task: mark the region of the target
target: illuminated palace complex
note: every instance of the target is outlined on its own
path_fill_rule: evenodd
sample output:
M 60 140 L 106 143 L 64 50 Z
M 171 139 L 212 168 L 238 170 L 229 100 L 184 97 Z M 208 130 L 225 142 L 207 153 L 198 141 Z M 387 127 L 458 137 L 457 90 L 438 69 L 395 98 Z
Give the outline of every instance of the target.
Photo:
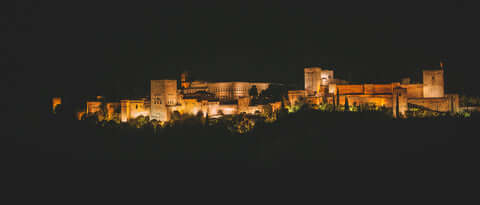
M 443 69 L 433 70 L 423 70 L 423 83 L 410 83 L 410 79 L 404 79 L 399 82 L 394 82 L 386 84 L 352 84 L 346 81 L 334 78 L 334 70 L 326 70 L 319 67 L 304 68 L 305 82 L 304 90 L 288 90 L 288 101 L 269 103 L 274 111 L 280 109 L 282 105 L 289 106 L 303 100 L 312 104 L 328 103 L 340 106 L 344 105 L 346 101 L 351 105 L 372 104 L 376 106 L 382 106 L 393 109 L 394 116 L 399 115 L 403 117 L 410 106 L 439 112 L 458 112 L 459 106 L 459 98 L 457 94 L 444 94 L 444 76 Z M 119 113 L 122 123 L 142 115 L 156 121 L 169 121 L 176 110 L 181 114 L 191 114 L 196 115 L 200 113 L 204 116 L 215 117 L 242 113 L 253 114 L 263 113 L 263 105 L 251 105 L 250 90 L 256 87 L 258 93 L 268 88 L 272 83 L 260 82 L 221 82 L 191 81 L 188 72 L 183 72 L 180 78 L 180 84 L 175 80 L 166 79 L 162 80 L 151 80 L 150 98 L 126 99 L 119 102 L 104 102 L 108 118 Z M 98 112 L 103 102 L 99 100 L 87 101 L 86 111 L 79 115 Z
M 305 89 L 289 91 L 289 100 L 291 104 L 302 98 L 306 98 L 313 104 L 318 104 L 323 102 L 340 105 L 344 105 L 346 101 L 351 105 L 369 104 L 393 108 L 394 118 L 397 114 L 404 116 L 409 107 L 414 107 L 437 112 L 458 112 L 459 108 L 459 98 L 458 94 L 444 94 L 444 74 L 443 69 L 431 70 L 423 70 L 423 83 L 411 83 L 409 78 L 402 79 L 402 81 L 383 84 L 351 84 L 343 80 L 333 78 L 333 70 L 324 70 L 319 67 L 313 67 L 311 68 L 305 68 L 304 72 L 305 76 Z

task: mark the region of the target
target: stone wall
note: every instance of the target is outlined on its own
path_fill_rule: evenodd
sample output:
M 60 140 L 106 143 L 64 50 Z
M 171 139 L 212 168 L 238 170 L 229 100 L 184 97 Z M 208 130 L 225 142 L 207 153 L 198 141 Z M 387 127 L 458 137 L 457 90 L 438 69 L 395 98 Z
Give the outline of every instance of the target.
M 452 101 L 451 98 L 445 97 L 443 98 L 412 98 L 408 99 L 408 103 L 411 104 L 418 105 L 429 109 L 434 111 L 445 112 L 450 112 L 452 108 L 458 110 L 458 106 L 454 104 L 459 101 L 454 100 L 452 105 Z
M 407 94 L 408 98 L 422 98 L 424 96 L 423 93 L 423 84 L 403 84 L 399 86 L 407 89 Z
M 336 85 L 337 91 L 335 91 L 335 94 L 340 94 L 340 95 L 347 94 L 363 94 L 364 88 L 363 90 L 363 85 Z M 338 90 L 338 93 L 337 92 Z
M 449 101 L 450 107 L 450 111 L 456 113 L 456 112 L 460 112 L 460 102 L 459 104 L 460 98 L 458 94 L 446 94 L 446 98 L 448 98 L 450 102 Z
M 290 105 L 295 105 L 296 101 L 297 102 L 301 100 L 299 99 L 306 98 L 306 91 L 304 90 L 289 90 L 288 93 L 288 97 Z
M 408 109 L 408 103 L 407 105 L 408 100 L 407 93 L 407 88 L 397 87 L 393 89 L 392 101 L 393 115 L 395 118 L 400 117 L 406 117 L 405 113 Z M 398 112 L 399 116 L 397 116 L 397 110 L 398 108 Z
M 250 102 L 250 98 L 248 97 L 240 97 L 238 100 L 238 112 L 241 113 L 243 112 L 248 113 L 248 109 Z
M 119 109 L 121 109 L 121 103 L 115 102 L 110 102 L 106 103 L 106 108 L 107 112 L 106 115 L 107 120 L 112 120 L 114 115 L 114 114 L 119 113 Z
M 121 103 L 121 120 L 122 122 L 126 122 L 131 119 L 134 119 L 140 116 L 149 117 L 150 117 L 150 109 L 151 111 L 150 103 L 145 99 L 142 99 L 138 100 L 121 100 L 120 105 Z
M 480 106 L 467 106 L 465 107 L 459 107 L 459 110 L 457 111 L 462 112 L 480 112 Z
M 340 85 L 330 84 L 330 93 L 336 93 L 336 88 L 338 88 L 338 92 L 342 95 L 343 94 L 358 94 L 371 95 L 392 94 L 394 87 L 401 87 L 407 89 L 407 96 L 410 98 L 419 98 L 423 97 L 423 84 L 408 84 L 392 83 L 387 84 L 368 84 L 346 85 Z
M 393 91 L 393 84 L 391 83 L 389 84 L 364 84 L 364 94 L 391 94 Z
M 88 114 L 92 114 L 100 111 L 100 107 L 102 103 L 103 102 L 97 101 L 87 101 L 86 104 L 87 105 L 86 112 Z
M 348 101 L 350 106 L 354 105 L 369 104 L 373 104 L 377 106 L 393 107 L 392 106 L 392 95 L 347 95 Z M 344 105 L 345 101 L 345 96 L 340 95 L 339 102 L 340 105 Z
M 199 91 L 208 91 L 208 83 L 205 81 L 191 81 L 193 82 L 189 82 L 188 88 L 184 88 L 183 91 L 186 94 L 192 94 Z

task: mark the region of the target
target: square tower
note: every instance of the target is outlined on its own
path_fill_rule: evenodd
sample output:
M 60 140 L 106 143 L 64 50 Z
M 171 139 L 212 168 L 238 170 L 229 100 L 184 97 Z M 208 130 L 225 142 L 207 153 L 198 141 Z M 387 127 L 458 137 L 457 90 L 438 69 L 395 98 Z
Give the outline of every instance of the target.
M 319 67 L 309 67 L 311 68 L 306 68 L 304 69 L 305 81 L 305 90 L 307 95 L 309 96 L 313 96 L 318 95 L 322 81 L 321 75 L 322 71 L 323 70 Z
M 321 85 L 323 86 L 327 86 L 332 82 L 334 78 L 333 74 L 333 70 L 322 70 L 321 73 Z
M 170 114 L 167 107 L 177 105 L 177 80 L 151 80 L 151 118 L 159 121 L 166 121 L 170 120 Z
M 423 70 L 423 89 L 424 97 L 427 98 L 439 98 L 444 97 L 444 74 L 443 70 Z
M 406 117 L 405 116 L 406 111 L 408 111 L 408 105 L 407 90 L 406 88 L 396 87 L 395 87 L 392 94 L 393 100 L 392 98 L 393 110 L 392 108 L 394 118 L 402 117 Z M 398 114 L 399 116 L 396 115 Z

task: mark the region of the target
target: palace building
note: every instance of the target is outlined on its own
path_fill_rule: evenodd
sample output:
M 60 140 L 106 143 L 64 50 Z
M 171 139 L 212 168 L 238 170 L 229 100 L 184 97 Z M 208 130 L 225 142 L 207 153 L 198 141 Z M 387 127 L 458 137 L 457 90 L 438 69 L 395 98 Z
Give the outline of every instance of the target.
M 95 100 L 89 100 L 86 104 L 86 111 L 77 115 L 80 119 L 83 114 L 92 114 L 101 111 L 103 103 L 110 119 L 114 112 L 120 112 L 121 122 L 126 122 L 131 119 L 141 116 L 148 117 L 152 120 L 163 121 L 167 121 L 171 119 L 173 113 L 187 114 L 196 115 L 200 114 L 214 118 L 223 115 L 230 115 L 243 113 L 252 114 L 263 112 L 263 105 L 250 105 L 251 97 L 249 93 L 252 88 L 256 89 L 257 93 L 267 89 L 271 83 L 261 82 L 218 82 L 196 81 L 190 81 L 190 77 L 188 72 L 183 72 L 180 77 L 180 88 L 177 87 L 177 80 L 173 80 L 167 79 L 150 81 L 150 98 L 130 99 L 120 100 L 120 103 L 116 102 L 103 102 L 100 97 Z M 280 108 L 280 102 L 276 103 L 271 103 L 274 110 Z
M 458 112 L 459 108 L 459 98 L 458 94 L 444 94 L 444 74 L 443 69 L 431 70 L 423 70 L 423 82 L 411 84 L 409 79 L 404 79 L 400 82 L 395 82 L 383 84 L 352 84 L 346 81 L 333 78 L 333 70 L 324 70 L 318 67 L 304 68 L 305 76 L 305 90 L 295 90 L 289 91 L 288 95 L 290 103 L 293 104 L 302 99 L 306 99 L 313 104 L 323 103 L 321 102 L 340 105 L 344 105 L 346 100 L 351 105 L 370 104 L 392 108 L 395 118 L 398 108 L 398 112 L 401 116 L 405 116 L 405 112 L 411 107 L 415 107 L 438 112 Z
M 264 105 L 251 105 L 252 96 L 250 92 L 255 89 L 258 94 L 270 87 L 271 83 L 263 82 L 220 82 L 192 81 L 188 72 L 183 72 L 180 77 L 180 81 L 168 79 L 150 81 L 150 96 L 146 98 L 120 100 L 119 102 L 103 102 L 100 96 L 95 100 L 87 102 L 84 114 L 99 112 L 104 103 L 107 117 L 111 119 L 115 113 L 119 114 L 122 123 L 140 116 L 148 117 L 152 120 L 167 121 L 171 120 L 174 112 L 181 114 L 202 115 L 212 117 L 244 113 L 249 114 L 263 113 Z M 431 70 L 423 70 L 423 83 L 411 83 L 407 77 L 399 82 L 395 82 L 379 84 L 361 83 L 351 83 L 344 80 L 334 78 L 334 71 L 317 67 L 304 68 L 304 90 L 289 90 L 286 102 L 269 103 L 275 112 L 283 106 L 293 105 L 302 100 L 311 104 L 317 104 L 326 103 L 344 107 L 347 101 L 349 105 L 371 104 L 380 107 L 392 108 L 394 117 L 404 117 L 406 112 L 411 108 L 418 108 L 438 112 L 449 112 L 453 113 L 459 111 L 459 94 L 445 94 L 443 69 Z

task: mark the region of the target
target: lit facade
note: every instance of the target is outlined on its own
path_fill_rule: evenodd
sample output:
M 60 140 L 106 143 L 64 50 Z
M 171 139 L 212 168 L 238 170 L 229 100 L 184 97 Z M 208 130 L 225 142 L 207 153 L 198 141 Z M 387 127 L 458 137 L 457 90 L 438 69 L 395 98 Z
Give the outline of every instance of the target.
M 263 105 L 250 105 L 251 97 L 249 91 L 256 86 L 258 94 L 269 87 L 270 83 L 260 82 L 220 82 L 190 81 L 189 72 L 181 73 L 180 80 L 180 88 L 177 88 L 177 80 L 151 80 L 150 93 L 150 99 L 145 98 L 141 99 L 126 99 L 119 102 L 104 102 L 100 100 L 87 101 L 87 108 L 85 113 L 93 114 L 102 110 L 102 104 L 105 103 L 107 111 L 106 115 L 108 119 L 112 119 L 116 113 L 120 115 L 120 122 L 127 122 L 140 116 L 148 117 L 152 120 L 163 121 L 168 121 L 172 119 L 172 114 L 176 112 L 183 114 L 197 115 L 200 114 L 214 118 L 223 115 L 230 115 L 243 113 L 254 114 L 263 112 Z M 273 109 L 279 109 L 280 102 L 275 103 L 271 103 Z
M 150 98 L 120 100 L 120 102 L 103 102 L 101 95 L 94 101 L 88 101 L 85 112 L 86 114 L 100 112 L 102 108 L 102 102 L 106 104 L 106 114 L 108 119 L 112 119 L 118 113 L 122 122 L 142 116 L 159 121 L 168 121 L 172 119 L 172 114 L 176 112 L 181 114 L 200 115 L 214 117 L 244 113 L 251 114 L 256 114 L 264 112 L 263 105 L 251 105 L 252 96 L 249 95 L 252 88 L 256 88 L 258 94 L 267 89 L 271 83 L 261 82 L 221 82 L 191 81 L 188 71 L 180 76 L 180 88 L 177 88 L 177 80 L 151 80 Z M 410 83 L 410 79 L 405 78 L 398 82 L 379 84 L 353 84 L 341 79 L 335 79 L 333 70 L 328 70 L 318 67 L 304 68 L 305 90 L 288 90 L 288 99 L 286 103 L 292 106 L 301 101 L 311 104 L 318 104 L 327 103 L 342 107 L 348 99 L 349 106 L 355 106 L 367 104 L 383 107 L 392 108 L 394 117 L 404 117 L 410 106 L 440 112 L 459 112 L 459 94 L 444 94 L 444 70 L 423 70 L 423 83 Z M 269 103 L 274 111 L 281 108 L 282 102 Z M 54 104 L 59 101 L 54 99 Z
M 62 104 L 62 101 L 60 97 L 53 97 L 52 100 L 52 110 L 54 113 L 57 106 Z
M 295 104 L 300 98 L 311 99 L 315 99 L 310 102 L 322 102 L 340 105 L 344 105 L 346 97 L 350 105 L 371 104 L 393 108 L 394 115 L 396 118 L 396 109 L 399 109 L 399 115 L 404 116 L 409 106 L 414 107 L 418 107 L 439 112 L 458 112 L 459 108 L 459 99 L 458 94 L 444 94 L 444 73 L 442 69 L 434 70 L 423 70 L 423 83 L 412 84 L 409 79 L 402 79 L 401 82 L 395 82 L 384 84 L 352 84 L 343 80 L 333 78 L 333 71 L 329 70 L 322 70 L 320 67 L 304 68 L 305 76 L 305 89 L 303 93 L 301 90 L 291 91 L 288 93 L 290 104 Z

